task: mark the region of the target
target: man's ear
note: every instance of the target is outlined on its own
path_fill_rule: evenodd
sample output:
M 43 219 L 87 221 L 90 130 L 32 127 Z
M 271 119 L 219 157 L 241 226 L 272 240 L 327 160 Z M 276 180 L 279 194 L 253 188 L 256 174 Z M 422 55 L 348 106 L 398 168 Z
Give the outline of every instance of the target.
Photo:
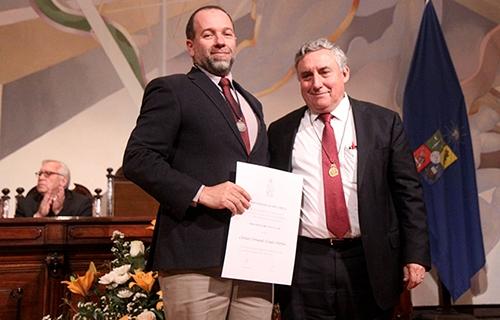
M 344 79 L 343 78 L 344 83 L 347 83 L 349 81 L 350 77 L 350 70 L 348 66 L 347 65 L 343 68 L 342 72 Z
M 60 186 L 64 188 L 65 188 L 68 182 L 68 181 L 67 177 L 62 176 L 60 180 Z
M 187 39 L 186 42 L 186 48 L 188 53 L 192 58 L 194 55 L 194 48 L 193 41 L 189 39 Z

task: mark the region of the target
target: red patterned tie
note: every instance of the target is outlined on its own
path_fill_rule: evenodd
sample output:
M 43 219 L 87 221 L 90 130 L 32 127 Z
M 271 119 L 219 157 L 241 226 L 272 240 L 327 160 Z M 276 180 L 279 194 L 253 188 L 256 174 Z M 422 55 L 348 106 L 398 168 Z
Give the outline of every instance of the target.
M 350 231 L 350 226 L 346 204 L 342 183 L 339 161 L 335 137 L 330 121 L 333 116 L 329 113 L 323 113 L 318 116 L 325 123 L 322 136 L 322 164 L 323 174 L 324 194 L 327 228 L 336 238 L 343 238 Z
M 219 83 L 222 89 L 224 96 L 226 100 L 230 106 L 237 125 L 239 131 L 246 148 L 247 154 L 250 154 L 251 149 L 250 142 L 247 125 L 246 126 L 246 121 L 239 105 L 231 93 L 230 88 L 230 82 L 228 78 L 222 77 Z

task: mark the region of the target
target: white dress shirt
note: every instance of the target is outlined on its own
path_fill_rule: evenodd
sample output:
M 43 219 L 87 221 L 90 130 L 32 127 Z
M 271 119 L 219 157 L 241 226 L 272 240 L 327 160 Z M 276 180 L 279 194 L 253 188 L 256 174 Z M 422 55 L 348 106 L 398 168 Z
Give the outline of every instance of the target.
M 327 228 L 325 215 L 323 182 L 322 173 L 322 150 L 321 141 L 324 124 L 318 117 L 320 115 L 312 113 L 309 108 L 305 113 L 300 123 L 293 147 L 292 160 L 292 172 L 301 175 L 304 179 L 303 196 L 301 212 L 301 221 L 299 231 L 299 235 L 311 238 L 334 238 Z M 359 237 L 360 233 L 358 213 L 357 184 L 357 148 L 355 126 L 351 107 L 347 95 L 346 94 L 336 108 L 331 112 L 333 116 L 331 122 L 336 140 L 342 181 L 348 212 L 351 230 L 347 237 Z

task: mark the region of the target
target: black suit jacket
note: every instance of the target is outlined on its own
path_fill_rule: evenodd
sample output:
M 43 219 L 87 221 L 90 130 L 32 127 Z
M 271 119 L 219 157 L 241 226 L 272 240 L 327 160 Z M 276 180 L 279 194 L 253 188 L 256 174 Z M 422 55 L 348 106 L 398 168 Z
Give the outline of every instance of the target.
M 65 190 L 65 198 L 62 211 L 58 214 L 61 216 L 92 216 L 92 199 L 83 195 L 70 190 Z M 43 197 L 36 189 L 32 189 L 24 198 L 18 198 L 15 217 L 32 217 L 38 210 Z
M 202 184 L 209 186 L 228 181 L 234 181 L 237 161 L 247 162 L 263 165 L 268 165 L 268 145 L 261 105 L 259 101 L 235 82 L 235 89 L 242 94 L 252 108 L 258 120 L 258 136 L 250 155 L 246 154 L 244 143 L 237 128 L 231 111 L 219 89 L 202 71 L 194 68 L 187 75 L 179 74 L 158 78 L 150 82 L 145 90 L 141 111 L 135 128 L 132 132 L 125 151 L 123 163 L 123 171 L 126 177 L 141 187 L 160 203 L 153 239 L 151 267 L 156 270 L 195 269 L 221 266 L 225 250 L 230 214 L 228 210 L 213 210 L 200 205 L 193 207 L 192 200 Z
M 371 283 L 377 303 L 381 308 L 386 309 L 396 304 L 402 289 L 403 265 L 410 263 L 418 263 L 429 269 L 430 265 L 426 215 L 421 186 L 415 168 L 413 157 L 404 134 L 401 120 L 397 113 L 370 103 L 350 99 L 356 131 L 358 157 L 357 172 L 357 187 L 359 218 L 363 246 Z M 307 108 L 303 106 L 271 124 L 269 130 L 269 142 L 272 167 L 284 170 L 291 171 L 292 167 L 291 163 L 294 140 L 302 117 Z

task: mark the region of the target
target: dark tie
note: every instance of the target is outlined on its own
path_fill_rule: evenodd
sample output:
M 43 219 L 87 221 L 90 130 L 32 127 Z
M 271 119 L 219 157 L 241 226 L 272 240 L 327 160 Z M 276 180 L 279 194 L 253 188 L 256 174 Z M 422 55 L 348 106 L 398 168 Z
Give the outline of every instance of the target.
M 239 104 L 238 104 L 231 93 L 230 86 L 230 82 L 228 78 L 222 77 L 219 83 L 222 89 L 224 96 L 226 100 L 230 106 L 234 117 L 236 122 L 236 124 L 246 148 L 247 154 L 250 154 L 251 149 L 249 136 L 246 121 L 243 114 Z
M 343 238 L 350 231 L 350 226 L 345 198 L 342 183 L 339 161 L 335 137 L 330 121 L 333 116 L 329 113 L 323 113 L 318 116 L 325 123 L 322 136 L 322 161 L 324 192 L 324 197 L 326 217 L 327 227 L 330 232 L 337 238 Z

